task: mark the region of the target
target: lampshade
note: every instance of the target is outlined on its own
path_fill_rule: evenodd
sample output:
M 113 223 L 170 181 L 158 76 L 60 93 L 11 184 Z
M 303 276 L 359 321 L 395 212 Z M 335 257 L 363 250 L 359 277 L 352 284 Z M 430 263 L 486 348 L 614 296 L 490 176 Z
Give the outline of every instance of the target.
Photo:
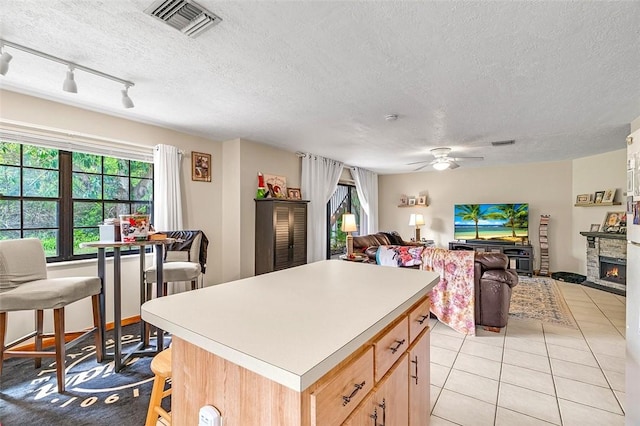
M 450 167 L 450 163 L 448 161 L 444 160 L 445 161 L 437 161 L 437 162 L 433 164 L 433 168 L 439 171 L 445 170 L 449 168 Z
M 422 214 L 411 214 L 410 217 L 409 226 L 421 226 L 425 224 L 424 217 Z
M 342 215 L 342 222 L 341 231 L 346 232 L 352 232 L 357 231 L 357 227 L 355 215 L 347 213 Z

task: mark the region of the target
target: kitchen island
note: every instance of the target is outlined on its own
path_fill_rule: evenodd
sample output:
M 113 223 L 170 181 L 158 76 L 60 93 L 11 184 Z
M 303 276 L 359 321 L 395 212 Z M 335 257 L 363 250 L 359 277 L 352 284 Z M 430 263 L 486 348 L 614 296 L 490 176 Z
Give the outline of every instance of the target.
M 332 260 L 319 262 L 157 299 L 145 303 L 142 308 L 142 319 L 173 334 L 173 376 L 172 415 L 174 424 L 197 424 L 198 410 L 202 405 L 213 405 L 221 412 L 225 425 L 308 425 L 369 424 L 372 416 L 378 416 L 409 424 L 410 416 L 418 416 L 416 424 L 427 424 L 429 407 L 429 307 L 428 294 L 439 278 L 436 273 L 413 269 L 395 268 Z M 411 384 L 417 387 L 412 393 Z

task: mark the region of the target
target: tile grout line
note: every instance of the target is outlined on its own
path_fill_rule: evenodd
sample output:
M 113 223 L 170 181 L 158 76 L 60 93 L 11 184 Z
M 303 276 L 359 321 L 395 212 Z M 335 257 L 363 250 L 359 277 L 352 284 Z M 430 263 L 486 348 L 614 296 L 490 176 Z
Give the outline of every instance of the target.
M 604 387 L 581 381 L 582 380 L 568 379 L 569 380 L 574 380 L 583 383 L 589 384 L 600 387 L 604 389 L 609 389 L 612 393 L 615 400 L 624 416 L 625 415 L 625 411 L 621 404 L 617 395 L 611 384 L 610 380 L 605 373 L 602 365 L 582 329 L 580 321 L 575 320 L 586 344 L 589 349 L 589 353 L 593 356 L 600 371 L 608 385 L 608 387 Z M 619 330 L 611 321 L 606 313 L 600 309 L 595 299 L 586 290 L 582 289 L 583 292 L 595 306 L 596 309 L 601 312 L 610 324 L 615 328 L 617 333 L 620 334 Z M 556 399 L 559 407 L 559 400 L 565 398 L 559 398 L 557 394 L 557 390 L 555 376 L 553 373 L 553 366 L 552 368 L 552 378 L 556 394 Z M 575 401 L 567 400 L 575 403 L 615 414 L 617 413 L 580 403 Z M 543 325 L 543 329 L 545 340 L 545 344 L 548 345 L 546 342 L 546 333 Z M 560 286 L 560 288 L 564 298 L 564 292 Z M 549 354 L 549 360 L 551 360 L 551 356 Z M 569 301 L 566 302 L 571 305 Z M 626 336 L 622 336 L 626 339 Z

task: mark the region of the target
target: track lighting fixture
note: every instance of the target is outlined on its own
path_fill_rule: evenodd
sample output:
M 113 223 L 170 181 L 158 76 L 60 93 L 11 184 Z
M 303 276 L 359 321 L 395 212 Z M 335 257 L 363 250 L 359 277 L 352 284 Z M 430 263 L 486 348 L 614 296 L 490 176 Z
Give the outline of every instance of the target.
M 67 92 L 73 93 L 77 93 L 77 85 L 74 79 L 73 67 L 69 66 L 66 77 L 63 83 L 63 90 Z
M 8 71 L 9 67 L 9 62 L 11 61 L 12 57 L 9 53 L 4 51 L 4 45 L 0 43 L 0 74 L 5 76 Z
M 130 97 L 128 96 L 128 92 L 129 86 L 125 84 L 125 89 L 121 91 L 122 95 L 122 103 L 125 108 L 133 108 L 134 104 Z
M 61 63 L 69 67 L 63 85 L 63 90 L 70 93 L 77 93 L 78 89 L 75 80 L 74 70 L 79 70 L 99 76 L 119 83 L 124 85 L 125 89 L 121 91 L 122 95 L 122 103 L 125 108 L 133 108 L 134 104 L 128 94 L 128 89 L 134 86 L 133 82 L 116 77 L 91 68 L 85 67 L 69 61 L 11 42 L 4 40 L 0 40 L 0 74 L 6 75 L 9 69 L 9 63 L 13 56 L 4 50 L 6 46 L 56 62 Z

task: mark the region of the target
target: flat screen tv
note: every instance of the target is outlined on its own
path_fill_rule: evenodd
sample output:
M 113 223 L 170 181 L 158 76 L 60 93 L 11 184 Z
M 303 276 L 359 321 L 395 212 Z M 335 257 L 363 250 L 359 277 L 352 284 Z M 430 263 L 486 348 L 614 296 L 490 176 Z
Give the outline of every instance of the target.
M 454 239 L 459 240 L 465 240 L 472 241 L 476 240 L 514 242 L 522 241 L 528 238 L 528 203 L 518 204 L 454 204 Z

